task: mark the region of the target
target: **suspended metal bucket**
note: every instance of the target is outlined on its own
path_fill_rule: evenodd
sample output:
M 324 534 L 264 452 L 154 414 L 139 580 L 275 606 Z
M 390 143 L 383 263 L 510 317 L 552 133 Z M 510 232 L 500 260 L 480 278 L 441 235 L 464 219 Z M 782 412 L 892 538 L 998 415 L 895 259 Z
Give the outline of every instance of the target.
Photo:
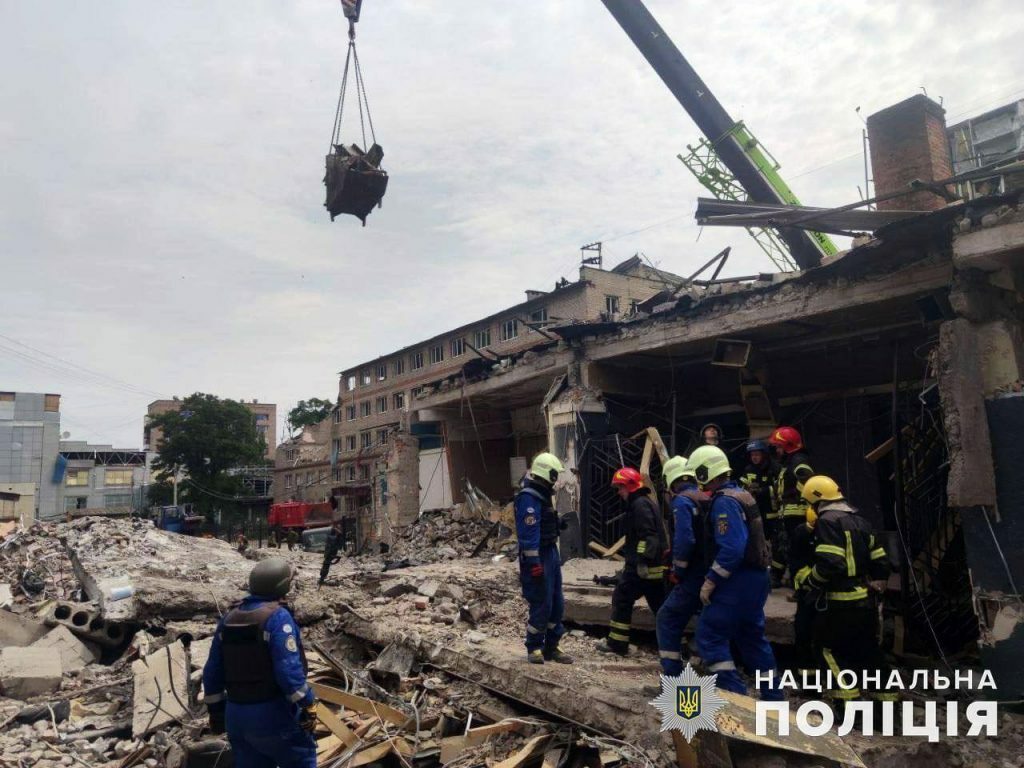
M 380 145 L 375 144 L 365 153 L 357 146 L 335 145 L 335 152 L 326 156 L 326 172 L 324 180 L 326 191 L 325 205 L 333 220 L 338 214 L 351 214 L 360 219 L 365 227 L 365 220 L 374 207 L 379 207 L 387 187 L 388 175 L 379 165 L 384 155 Z

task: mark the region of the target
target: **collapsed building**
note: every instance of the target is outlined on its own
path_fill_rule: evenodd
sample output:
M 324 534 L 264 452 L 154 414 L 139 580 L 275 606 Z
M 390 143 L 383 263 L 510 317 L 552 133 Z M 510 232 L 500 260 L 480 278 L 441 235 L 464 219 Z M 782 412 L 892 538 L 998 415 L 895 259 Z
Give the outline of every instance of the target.
M 422 510 L 460 502 L 466 482 L 496 499 L 508 499 L 530 456 L 546 446 L 565 459 L 573 474 L 561 490 L 560 505 L 580 523 L 562 540 L 563 557 L 584 552 L 590 543 L 611 548 L 623 528 L 608 485 L 618 465 L 641 463 L 647 429 L 655 427 L 670 453 L 686 454 L 705 422 L 721 424 L 734 464 L 742 463 L 742 445 L 781 423 L 801 428 L 816 471 L 832 475 L 883 535 L 899 574 L 891 581 L 886 645 L 899 653 L 931 655 L 946 661 L 978 647 L 1008 697 L 1024 692 L 1024 676 L 1013 660 L 1024 643 L 1018 584 L 1024 583 L 1014 439 L 1024 418 L 1020 271 L 1024 247 L 1019 157 L 1002 169 L 976 168 L 966 180 L 953 177 L 941 106 L 919 95 L 869 118 L 877 196 L 873 211 L 859 204 L 832 210 L 701 201 L 697 218 L 712 225 L 802 227 L 855 237 L 852 248 L 803 271 L 720 279 L 716 275 L 664 282 L 627 314 L 546 323 L 530 344 L 505 353 L 478 355 L 416 386 L 389 438 L 378 446 L 377 461 L 339 493 L 363 493 L 363 546 L 374 545 L 408 526 Z M 335 422 L 357 417 L 361 383 L 373 385 L 374 369 L 344 374 Z M 957 183 L 992 177 L 995 193 L 961 199 Z M 451 497 L 433 505 L 424 491 L 438 472 L 449 480 Z M 345 445 L 335 445 L 334 466 L 345 465 Z

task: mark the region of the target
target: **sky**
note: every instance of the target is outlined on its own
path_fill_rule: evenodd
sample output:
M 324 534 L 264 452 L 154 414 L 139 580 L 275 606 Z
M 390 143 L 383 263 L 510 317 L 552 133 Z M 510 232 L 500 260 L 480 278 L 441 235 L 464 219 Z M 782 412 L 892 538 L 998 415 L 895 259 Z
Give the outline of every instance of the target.
M 299 398 L 336 398 L 339 371 L 522 301 L 525 289 L 550 289 L 561 276 L 576 279 L 581 244 L 602 240 L 607 266 L 640 252 L 661 269 L 687 275 L 728 244 L 734 250 L 723 275 L 770 271 L 772 265 L 742 230 L 697 227 L 692 216 L 702 189 L 675 157 L 700 137 L 696 127 L 598 0 L 510 3 L 473 0 L 365 0 L 356 38 L 375 129 L 390 177 L 387 195 L 363 228 L 352 216 L 328 220 L 322 179 L 348 37 L 339 4 L 330 0 L 247 0 L 48 2 L 0 0 L 0 164 L 0 390 L 62 393 L 62 428 L 74 439 L 140 448 L 146 404 L 156 398 L 201 392 L 278 404 L 279 423 Z M 805 204 L 829 206 L 856 201 L 864 184 L 860 118 L 926 89 L 953 123 L 1024 96 L 1024 5 L 1008 1 L 827 2 L 647 0 L 652 12 L 733 117 L 744 121 L 781 163 L 783 176 Z M 355 112 L 343 124 L 344 141 L 362 143 Z

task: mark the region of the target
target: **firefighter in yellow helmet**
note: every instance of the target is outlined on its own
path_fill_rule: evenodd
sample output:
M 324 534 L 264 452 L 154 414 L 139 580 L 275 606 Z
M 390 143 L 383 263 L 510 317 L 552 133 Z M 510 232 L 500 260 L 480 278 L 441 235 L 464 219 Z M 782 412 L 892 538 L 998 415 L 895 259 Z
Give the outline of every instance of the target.
M 869 670 L 873 679 L 887 680 L 889 670 L 878 645 L 878 615 L 874 595 L 884 592 L 891 567 L 885 551 L 876 541 L 871 524 L 850 505 L 834 480 L 824 475 L 814 475 L 804 483 L 801 494 L 816 516 L 812 565 L 800 571 L 795 585 L 815 607 L 814 630 L 815 647 L 836 680 L 841 671 L 848 670 L 856 673 L 860 681 Z M 836 684 L 831 693 L 839 706 L 845 706 L 846 701 L 862 698 L 859 687 L 841 688 Z M 868 694 L 876 700 L 894 699 L 895 695 L 881 692 L 876 689 Z

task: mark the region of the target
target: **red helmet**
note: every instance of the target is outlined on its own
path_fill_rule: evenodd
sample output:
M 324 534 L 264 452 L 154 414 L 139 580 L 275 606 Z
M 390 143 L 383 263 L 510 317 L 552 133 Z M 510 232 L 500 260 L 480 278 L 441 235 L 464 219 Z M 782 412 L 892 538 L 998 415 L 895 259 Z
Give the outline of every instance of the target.
M 632 493 L 643 487 L 643 481 L 639 472 L 635 469 L 627 467 L 623 467 L 616 471 L 611 482 L 612 486 L 624 488 L 627 492 Z
M 792 427 L 786 426 L 781 426 L 774 430 L 768 441 L 773 446 L 780 447 L 785 454 L 791 454 L 803 448 L 802 436 L 798 430 Z

